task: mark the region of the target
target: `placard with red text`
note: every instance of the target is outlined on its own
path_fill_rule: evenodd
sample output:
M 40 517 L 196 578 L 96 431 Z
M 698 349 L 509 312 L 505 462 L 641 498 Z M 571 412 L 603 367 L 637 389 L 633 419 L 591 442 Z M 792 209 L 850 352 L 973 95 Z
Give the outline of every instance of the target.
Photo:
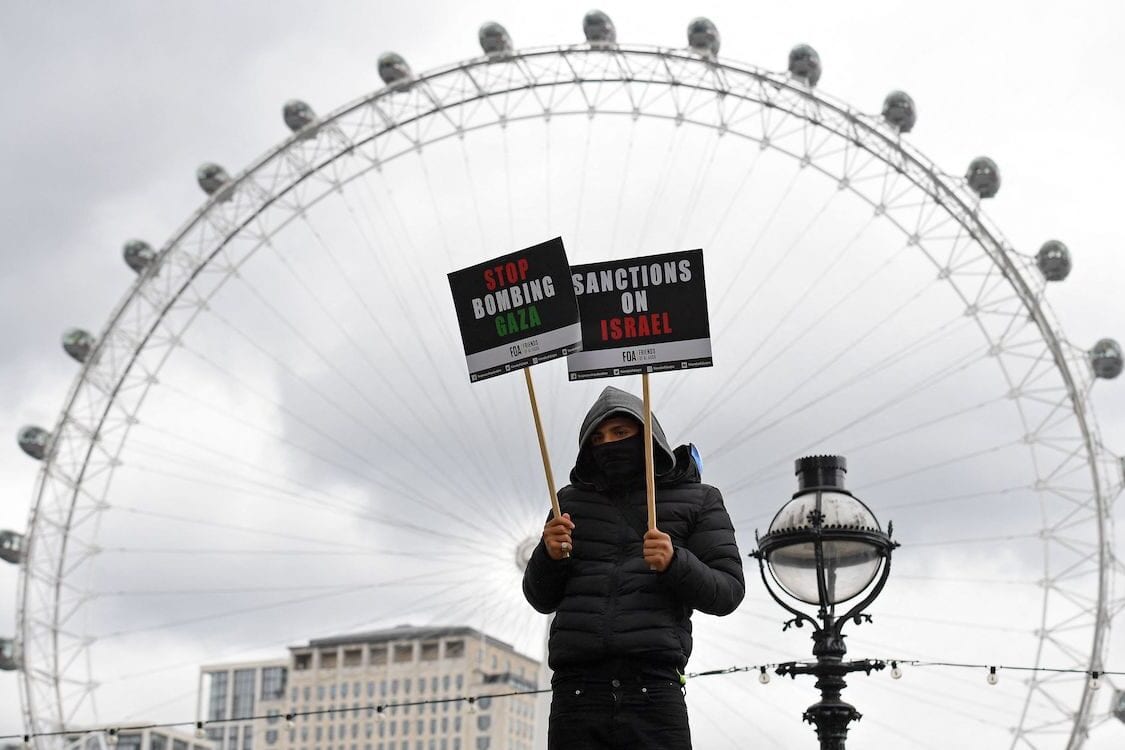
M 712 358 L 702 249 L 692 250 L 575 266 L 571 267 L 571 279 L 581 318 L 582 349 L 568 357 L 569 378 L 573 380 L 657 372 L 712 366 Z
M 581 338 L 577 307 L 565 250 L 561 238 L 555 239 L 448 274 L 471 381 L 475 382 L 572 353 L 580 348 Z

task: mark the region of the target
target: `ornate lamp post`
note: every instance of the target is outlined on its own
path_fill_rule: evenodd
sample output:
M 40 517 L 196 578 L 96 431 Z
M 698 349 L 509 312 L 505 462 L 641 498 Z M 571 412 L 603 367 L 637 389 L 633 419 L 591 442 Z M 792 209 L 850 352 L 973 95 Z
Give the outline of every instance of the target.
M 776 668 L 779 675 L 813 674 L 822 699 L 805 710 L 804 720 L 815 725 L 821 750 L 844 750 L 849 722 L 862 718 L 855 708 L 841 699 L 841 691 L 847 686 L 843 676 L 856 671 L 870 672 L 884 668 L 884 662 L 869 660 L 843 662 L 846 649 L 842 627 L 849 620 L 870 622 L 872 617 L 860 613 L 881 593 L 889 574 L 892 550 L 900 545 L 891 540 L 892 524 L 884 534 L 870 508 L 844 488 L 845 458 L 841 456 L 812 456 L 796 460 L 798 491 L 773 519 L 768 532 L 757 540 L 759 547 L 752 555 L 758 560 L 762 579 L 774 600 L 795 616 L 783 627 L 812 625 L 814 664 L 786 663 Z M 776 589 L 799 602 L 817 606 L 815 618 L 787 602 Z M 868 592 L 842 616 L 837 617 L 837 605 L 852 601 Z

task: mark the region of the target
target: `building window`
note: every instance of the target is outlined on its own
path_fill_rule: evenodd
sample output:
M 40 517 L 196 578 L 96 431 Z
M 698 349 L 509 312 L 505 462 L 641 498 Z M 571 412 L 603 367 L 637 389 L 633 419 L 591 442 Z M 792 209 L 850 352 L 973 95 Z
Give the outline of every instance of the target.
M 277 743 L 278 737 L 278 731 L 272 729 L 266 731 L 265 736 L 265 740 L 267 745 L 273 745 Z
M 393 647 L 393 661 L 396 663 L 404 663 L 413 661 L 414 649 L 412 644 L 398 644 Z
M 337 654 L 336 650 L 325 650 L 320 652 L 320 664 L 322 669 L 335 669 L 337 666 Z
M 491 725 L 491 717 L 487 715 L 479 715 L 477 718 L 477 724 L 478 730 L 484 732 L 489 730 Z
M 370 699 L 370 697 L 374 697 L 375 691 L 375 684 L 372 680 L 367 683 L 367 695 Z
M 233 726 L 228 728 L 227 745 L 227 750 L 236 750 L 238 738 L 238 727 Z
M 208 715 L 208 720 L 220 720 L 226 718 L 226 708 L 228 689 L 228 672 L 213 672 L 209 674 L 211 678 Z
M 421 661 L 437 661 L 439 657 L 439 642 L 433 642 L 431 643 L 423 643 L 421 647 Z
M 442 678 L 442 686 L 444 691 L 448 692 L 450 688 L 450 676 L 445 674 Z
M 464 676 L 461 674 L 457 674 L 455 680 L 456 688 L 459 692 L 463 688 L 464 680 Z
M 439 684 L 438 676 L 434 676 L 431 680 L 431 690 L 433 693 L 437 693 Z
M 397 695 L 398 691 L 399 680 L 394 678 L 391 682 L 391 695 Z
M 294 669 L 300 671 L 311 669 L 311 653 L 300 653 L 294 655 Z
M 282 666 L 276 667 L 267 667 L 262 670 L 262 689 L 261 698 L 264 700 L 279 699 L 283 697 L 285 693 L 287 678 L 287 668 Z M 296 695 L 294 690 L 293 700 L 296 701 Z
M 242 750 L 253 750 L 253 727 L 248 725 L 243 727 L 242 738 Z
M 477 707 L 481 710 L 486 710 L 490 707 L 491 703 L 491 696 L 481 696 L 477 702 Z
M 168 742 L 168 739 L 166 735 L 156 732 L 151 732 L 149 740 L 149 746 L 150 750 L 166 750 Z
M 476 740 L 476 744 L 477 750 L 487 750 L 490 746 L 490 738 L 486 736 L 482 737 L 478 737 Z
M 188 750 L 188 743 L 183 740 L 173 739 L 172 746 L 174 750 Z M 216 741 L 221 742 L 221 729 L 217 730 L 219 735 Z M 211 740 L 212 738 L 210 731 L 208 733 L 208 739 Z
M 325 699 L 325 690 L 323 685 L 318 685 L 316 693 L 317 699 L 319 701 Z
M 334 684 L 332 684 L 329 689 L 330 699 L 335 700 L 337 696 L 337 686 Z
M 462 658 L 465 654 L 465 646 L 463 640 L 457 640 L 455 641 L 447 641 L 445 645 L 445 655 L 447 659 Z
M 369 658 L 369 664 L 374 665 L 383 665 L 387 664 L 387 645 L 373 646 L 370 647 Z
M 251 669 L 235 670 L 233 676 L 232 705 L 232 719 L 247 719 L 254 715 L 254 696 L 255 670 Z
M 207 728 L 206 733 L 207 739 L 217 747 L 221 746 L 224 732 L 220 726 L 216 728 Z M 188 746 L 187 742 L 180 740 L 173 740 L 173 750 L 188 750 Z
M 139 733 L 133 733 L 119 733 L 117 738 L 118 740 L 118 746 L 124 750 L 141 750 L 142 740 L 142 735 Z
M 347 649 L 344 653 L 343 666 L 348 667 L 358 667 L 362 665 L 362 649 L 356 648 L 352 649 Z

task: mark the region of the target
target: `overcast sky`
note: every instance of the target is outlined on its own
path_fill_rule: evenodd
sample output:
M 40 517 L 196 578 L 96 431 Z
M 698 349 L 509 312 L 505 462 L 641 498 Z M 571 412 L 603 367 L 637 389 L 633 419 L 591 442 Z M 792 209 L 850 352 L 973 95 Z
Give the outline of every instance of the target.
M 8 71 L 0 191 L 4 198 L 0 337 L 7 354 L 0 362 L 0 437 L 8 435 L 0 460 L 0 527 L 24 530 L 38 466 L 15 447 L 15 432 L 24 424 L 52 425 L 77 367 L 61 352 L 60 333 L 71 325 L 98 331 L 134 276 L 121 261 L 121 243 L 138 236 L 159 247 L 203 200 L 193 172 L 202 161 L 217 161 L 234 174 L 288 135 L 279 115 L 283 101 L 298 96 L 325 113 L 380 86 L 374 62 L 382 51 L 398 50 L 418 72 L 479 54 L 475 30 L 486 19 L 504 22 L 517 47 L 580 42 L 584 5 L 558 1 L 531 12 L 526 3 L 444 3 L 425 1 L 412 3 L 208 2 L 179 5 L 143 3 L 7 3 L 0 11 L 0 59 Z M 808 2 L 781 8 L 726 1 L 697 6 L 659 2 L 605 4 L 622 41 L 682 47 L 687 21 L 707 14 L 721 29 L 723 57 L 780 71 L 790 47 L 802 41 L 817 47 L 825 68 L 819 87 L 867 112 L 877 112 L 886 93 L 899 87 L 915 97 L 920 120 L 908 140 L 948 172 L 961 175 L 971 158 L 986 153 L 998 162 L 1004 181 L 999 195 L 984 208 L 1016 248 L 1031 254 L 1048 238 L 1067 242 L 1076 263 L 1068 281 L 1051 287 L 1048 298 L 1070 343 L 1086 348 L 1105 335 L 1125 341 L 1125 303 L 1119 288 L 1125 272 L 1120 213 L 1120 175 L 1125 173 L 1125 148 L 1119 140 L 1125 100 L 1118 83 L 1120 30 L 1125 27 L 1125 7 L 1107 0 L 1063 7 L 1049 2 L 906 4 Z M 1107 447 L 1125 453 L 1125 382 L 1099 382 L 1092 401 Z M 16 568 L 0 569 L 0 624 L 0 636 L 14 628 Z M 0 674 L 0 733 L 18 725 L 15 678 Z M 299 476 L 316 485 L 348 484 L 322 468 L 301 467 Z M 295 404 L 300 398 L 277 383 L 278 399 Z M 556 473 L 562 476 L 569 457 L 559 456 Z M 175 401 L 153 406 L 175 414 Z M 443 258 L 432 271 L 449 270 Z M 1109 663 L 1121 668 L 1120 652 Z

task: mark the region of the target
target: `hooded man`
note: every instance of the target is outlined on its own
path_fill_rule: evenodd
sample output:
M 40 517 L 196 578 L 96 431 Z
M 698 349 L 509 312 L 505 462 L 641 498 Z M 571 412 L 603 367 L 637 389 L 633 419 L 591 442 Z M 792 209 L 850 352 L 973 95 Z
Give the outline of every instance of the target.
M 548 745 L 551 750 L 610 748 L 685 750 L 692 746 L 680 680 L 692 649 L 691 616 L 694 609 L 713 615 L 731 614 L 744 597 L 744 578 L 733 529 L 719 490 L 701 482 L 699 469 L 687 444 L 673 450 L 654 416 L 653 425 L 657 529 L 648 530 L 643 431 L 643 405 L 639 398 L 616 388 L 607 386 L 588 412 L 580 428 L 578 456 L 568 484 L 557 493 L 563 516 L 549 520 L 524 572 L 524 596 L 537 611 L 555 614 L 549 636 L 549 664 L 554 671 Z

